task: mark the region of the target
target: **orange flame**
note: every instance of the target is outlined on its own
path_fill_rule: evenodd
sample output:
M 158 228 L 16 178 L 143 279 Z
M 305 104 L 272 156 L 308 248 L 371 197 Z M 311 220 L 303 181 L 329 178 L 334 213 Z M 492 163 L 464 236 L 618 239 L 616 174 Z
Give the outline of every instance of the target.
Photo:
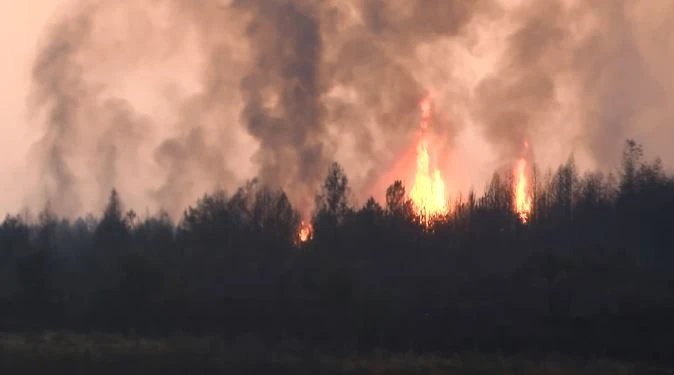
M 306 223 L 305 221 L 301 221 L 298 233 L 298 239 L 300 243 L 304 243 L 308 241 L 312 238 L 313 234 L 313 229 L 310 223 Z
M 426 139 L 422 138 L 417 147 L 417 168 L 413 187 L 410 192 L 410 198 L 415 208 L 417 216 L 425 226 L 429 226 L 433 219 L 446 214 L 447 210 L 447 205 L 445 195 L 445 185 L 439 170 L 436 168 L 431 174 L 430 162 L 428 150 L 428 143 Z M 432 113 L 432 104 L 430 96 L 425 96 L 420 103 L 421 116 L 420 123 L 420 128 L 424 131 L 429 127 Z
M 525 158 L 518 159 L 518 161 L 514 169 L 514 196 L 515 212 L 523 223 L 527 223 L 531 214 L 532 206 L 532 200 L 530 190 L 528 171 L 528 164 Z M 527 147 L 526 142 L 524 147 Z

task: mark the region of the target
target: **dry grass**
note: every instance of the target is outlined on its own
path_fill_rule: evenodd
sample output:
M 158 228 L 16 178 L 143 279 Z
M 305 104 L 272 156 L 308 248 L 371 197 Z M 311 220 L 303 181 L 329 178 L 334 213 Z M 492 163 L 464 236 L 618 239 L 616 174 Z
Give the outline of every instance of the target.
M 201 374 L 205 373 L 244 374 L 463 374 L 537 375 L 541 374 L 556 375 L 573 374 L 602 375 L 606 374 L 639 375 L 674 374 L 670 369 L 642 364 L 603 360 L 581 361 L 555 356 L 536 361 L 521 357 L 506 357 L 473 353 L 459 353 L 443 357 L 411 354 L 397 355 L 382 352 L 365 358 L 353 356 L 333 356 L 321 354 L 292 343 L 280 347 L 268 348 L 248 336 L 227 342 L 218 338 L 199 338 L 184 336 L 177 336 L 163 340 L 152 340 L 136 337 L 95 334 L 84 335 L 50 332 L 39 335 L 24 335 L 0 334 L 0 368 L 3 373 L 54 373 L 137 374 Z

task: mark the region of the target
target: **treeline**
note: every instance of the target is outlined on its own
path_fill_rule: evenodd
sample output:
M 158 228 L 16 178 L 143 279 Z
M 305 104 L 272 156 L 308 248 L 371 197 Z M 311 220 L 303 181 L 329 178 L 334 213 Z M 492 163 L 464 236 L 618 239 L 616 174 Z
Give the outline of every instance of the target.
M 100 219 L 88 217 L 70 221 L 56 216 L 48 207 L 35 220 L 9 215 L 0 228 L 0 329 L 15 331 L 59 329 L 164 335 L 180 332 L 234 335 L 251 334 L 264 340 L 295 340 L 333 348 L 444 351 L 463 349 L 510 352 L 540 350 L 631 358 L 671 359 L 674 336 L 674 178 L 665 172 L 659 160 L 644 162 L 642 147 L 628 140 L 622 158 L 622 168 L 614 174 L 590 173 L 580 175 L 571 159 L 555 171 L 533 171 L 533 210 L 526 225 L 514 212 L 511 176 L 495 174 L 482 197 L 473 193 L 454 199 L 452 212 L 429 227 L 419 224 L 402 182 L 395 182 L 387 189 L 384 207 L 371 198 L 360 208 L 352 204 L 347 177 L 337 163 L 332 166 L 316 199 L 312 240 L 303 243 L 297 239 L 301 218 L 282 191 L 272 190 L 252 181 L 231 195 L 219 192 L 204 196 L 175 224 L 165 213 L 142 219 L 132 211 L 123 211 L 121 199 L 114 190 Z

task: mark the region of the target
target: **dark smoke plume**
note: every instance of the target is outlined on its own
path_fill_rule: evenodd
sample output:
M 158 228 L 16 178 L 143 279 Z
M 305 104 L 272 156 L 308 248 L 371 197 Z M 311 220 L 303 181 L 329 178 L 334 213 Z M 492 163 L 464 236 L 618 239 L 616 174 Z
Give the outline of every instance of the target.
M 80 208 L 80 204 L 77 180 L 70 165 L 70 159 L 74 157 L 71 144 L 75 143 L 78 135 L 78 129 L 74 124 L 78 122 L 78 110 L 90 97 L 91 90 L 82 79 L 81 67 L 73 60 L 81 45 L 86 44 L 86 38 L 90 31 L 90 20 L 86 17 L 75 16 L 71 19 L 62 21 L 51 29 L 48 43 L 41 50 L 33 68 L 35 86 L 33 98 L 36 106 L 48 106 L 47 123 L 43 138 L 35 147 L 35 156 L 41 165 L 40 171 L 47 197 L 46 201 L 51 201 L 56 211 L 65 214 L 75 213 Z M 91 12 L 92 8 L 82 9 L 83 14 Z
M 245 105 L 241 116 L 250 134 L 260 142 L 254 159 L 259 166 L 259 175 L 263 183 L 285 187 L 291 196 L 302 199 L 297 203 L 301 207 L 309 207 L 312 193 L 317 191 L 318 185 L 331 160 L 325 153 L 323 143 L 326 137 L 325 122 L 325 109 L 321 101 L 324 87 L 321 82 L 322 43 L 320 21 L 316 15 L 317 10 L 314 5 L 304 5 L 299 2 L 283 1 L 273 2 L 259 0 L 236 2 L 236 6 L 250 12 L 251 20 L 246 29 L 251 45 L 255 46 L 252 59 L 251 70 L 241 81 L 241 92 Z
M 603 164 L 638 127 L 646 124 L 657 134 L 667 133 L 662 124 L 673 117 L 674 80 L 662 83 L 671 55 L 659 54 L 674 38 L 665 35 L 654 42 L 644 24 L 654 16 L 648 10 L 623 2 L 523 1 L 513 6 L 510 1 L 382 0 L 200 0 L 101 0 L 78 3 L 50 29 L 33 68 L 34 112 L 47 112 L 43 136 L 34 148 L 44 191 L 58 213 L 71 215 L 101 208 L 110 189 L 116 187 L 132 206 L 166 208 L 174 217 L 199 195 L 216 188 L 231 190 L 256 175 L 267 185 L 283 188 L 305 216 L 331 161 L 342 161 L 360 197 L 407 152 L 418 121 L 417 101 L 428 91 L 436 92 L 433 128 L 442 150 L 456 148 L 458 136 L 470 125 L 478 128 L 500 161 L 520 155 L 524 140 L 538 150 L 553 149 L 548 145 L 561 140 L 560 154 L 582 147 L 591 151 L 595 164 Z M 455 73 L 472 71 L 465 61 L 480 61 L 480 54 L 502 48 L 504 52 L 472 78 Z M 660 19 L 663 29 L 673 24 L 674 16 Z M 569 153 L 555 156 L 565 160 Z
M 630 21 L 630 13 L 637 11 L 635 3 L 615 1 L 597 2 L 529 1 L 509 14 L 516 26 L 506 39 L 505 54 L 493 73 L 480 82 L 477 88 L 475 105 L 478 122 L 484 127 L 486 137 L 498 147 L 501 154 L 507 156 L 520 152 L 524 141 L 542 136 L 555 142 L 576 124 L 578 130 L 573 141 L 573 149 L 584 148 L 592 154 L 594 162 L 602 167 L 613 166 L 609 161 L 615 160 L 624 139 L 634 136 L 638 127 L 646 125 L 635 121 L 644 113 L 651 110 L 672 112 L 672 107 L 665 102 L 665 92 L 653 75 L 635 39 L 635 31 L 639 26 Z M 575 118 L 553 119 L 557 115 L 571 112 Z M 573 100 L 565 102 L 565 89 L 570 90 Z M 667 127 L 665 123 L 650 126 Z M 667 22 L 674 27 L 671 17 Z

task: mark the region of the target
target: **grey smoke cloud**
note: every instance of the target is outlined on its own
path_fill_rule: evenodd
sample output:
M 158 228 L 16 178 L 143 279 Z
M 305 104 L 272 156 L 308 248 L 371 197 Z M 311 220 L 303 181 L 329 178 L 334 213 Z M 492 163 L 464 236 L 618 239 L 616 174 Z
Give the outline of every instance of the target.
M 81 105 L 86 105 L 84 102 L 90 99 L 88 89 L 81 76 L 81 69 L 72 59 L 90 32 L 90 24 L 86 18 L 78 18 L 57 24 L 52 28 L 50 42 L 41 49 L 33 68 L 33 77 L 38 86 L 32 95 L 36 107 L 49 106 L 45 135 L 35 147 L 35 154 L 41 165 L 40 172 L 48 200 L 54 201 L 52 206 L 58 213 L 68 214 L 80 209 L 76 178 L 68 161 L 72 156 L 73 149 L 69 145 L 75 142 L 77 135 L 77 112 Z
M 637 35 L 655 15 L 654 9 L 644 3 L 630 2 L 530 1 L 510 14 L 517 26 L 506 40 L 506 52 L 493 73 L 481 81 L 477 88 L 475 113 L 488 139 L 505 155 L 516 153 L 524 141 L 540 135 L 555 142 L 555 137 L 575 134 L 569 147 L 571 151 L 581 149 L 590 154 L 593 164 L 602 168 L 612 168 L 625 138 L 643 135 L 639 129 L 648 126 L 656 128 L 658 133 L 673 135 L 674 123 L 643 117 L 647 113 L 658 113 L 665 118 L 672 115 L 671 81 L 667 83 L 653 72 L 651 64 L 665 61 L 674 62 L 670 53 L 647 57 L 642 50 L 661 43 L 664 51 L 671 49 L 672 37 L 663 35 L 653 35 L 637 40 Z M 661 23 L 660 27 L 672 29 L 674 8 L 670 7 L 665 11 L 671 15 Z M 640 22 L 632 17 L 640 11 L 644 17 Z M 658 148 L 657 153 L 671 154 L 666 150 Z M 644 137 L 641 142 L 649 143 L 651 137 Z M 556 119 L 559 114 L 567 115 L 562 120 Z M 670 89 L 669 98 L 664 87 L 668 85 Z
M 545 165 L 564 160 L 572 150 L 585 152 L 588 165 L 611 166 L 625 137 L 642 135 L 667 162 L 674 156 L 659 139 L 673 134 L 674 82 L 667 74 L 674 37 L 661 31 L 674 26 L 673 7 L 655 11 L 631 2 L 527 1 L 484 1 L 360 0 L 342 1 L 278 0 L 188 1 L 184 0 L 97 1 L 77 3 L 48 31 L 33 67 L 31 112 L 46 112 L 42 137 L 33 147 L 40 183 L 38 189 L 59 213 L 73 215 L 100 208 L 113 185 L 134 207 L 166 208 L 174 217 L 204 192 L 220 187 L 230 190 L 255 175 L 267 185 L 283 188 L 305 216 L 331 160 L 341 161 L 352 179 L 357 195 L 364 201 L 377 181 L 410 149 L 418 118 L 417 101 L 428 91 L 436 93 L 433 128 L 443 164 L 445 149 L 484 148 L 496 164 L 520 153 L 524 139 L 530 142 Z M 477 130 L 483 143 L 468 143 L 462 133 Z M 474 169 L 473 160 L 455 162 Z M 661 29 L 651 28 L 656 17 Z

